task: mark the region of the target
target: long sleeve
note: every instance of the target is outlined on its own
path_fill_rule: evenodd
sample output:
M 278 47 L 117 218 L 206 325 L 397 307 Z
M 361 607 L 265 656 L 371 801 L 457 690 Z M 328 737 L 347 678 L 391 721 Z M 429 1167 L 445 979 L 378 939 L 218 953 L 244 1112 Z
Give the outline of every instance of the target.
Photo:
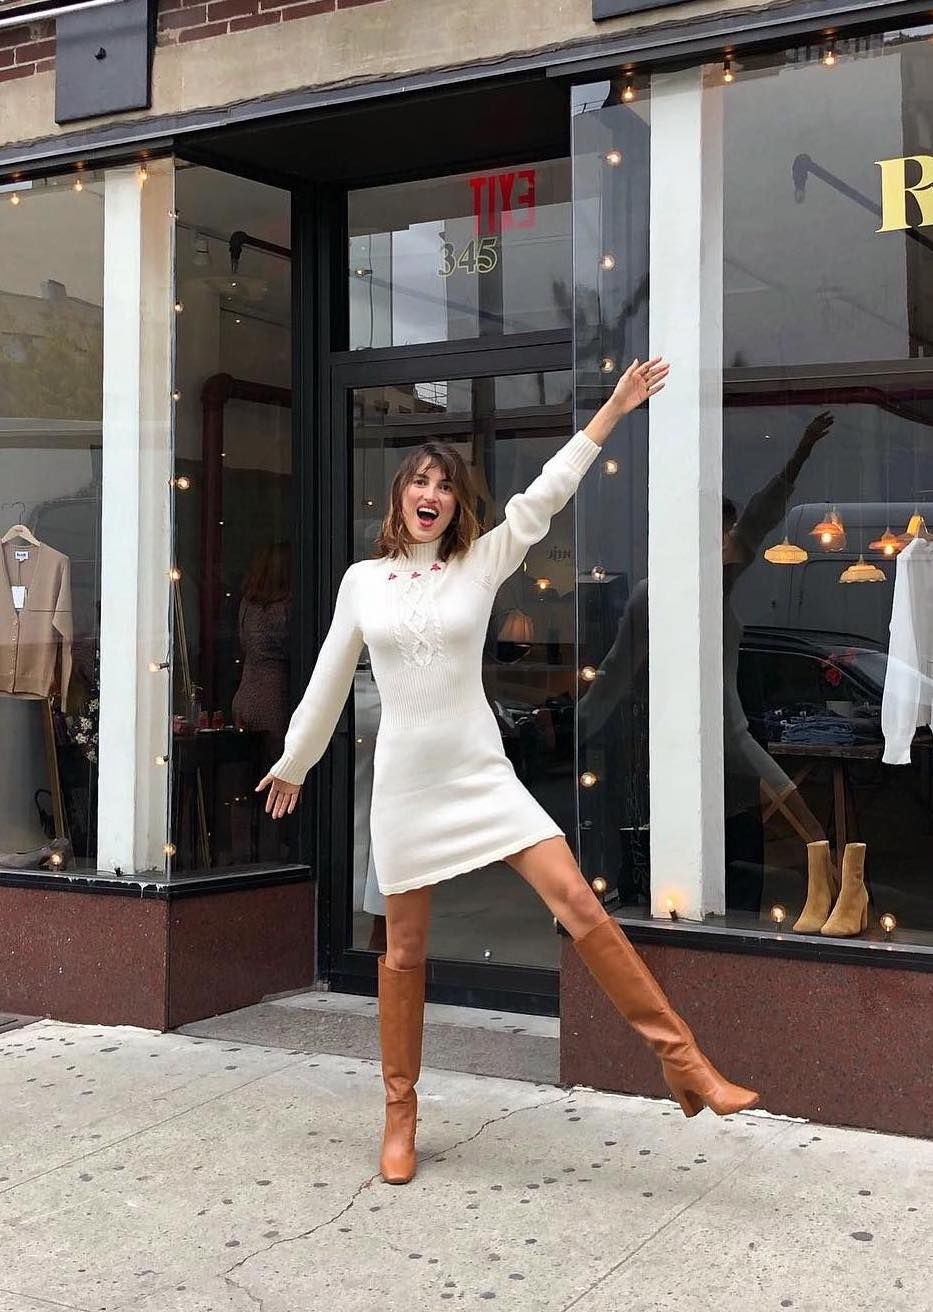
M 786 513 L 788 496 L 792 486 L 783 475 L 777 475 L 751 497 L 735 526 L 734 535 L 751 554 L 755 556 L 764 539 L 780 522 Z
M 496 588 L 518 568 L 530 548 L 546 535 L 551 519 L 569 502 L 584 475 L 600 451 L 600 447 L 583 433 L 579 432 L 543 465 L 541 472 L 526 490 L 513 496 L 506 505 L 504 521 L 478 540 L 473 549 L 481 561 L 487 582 Z
M 72 670 L 73 622 L 72 597 L 70 575 L 70 559 L 63 557 L 54 612 L 52 618 L 52 624 L 60 639 L 60 701 L 63 712 L 67 709 L 67 699 Z
M 883 763 L 894 765 L 911 764 L 910 751 L 917 727 L 921 703 L 921 685 L 920 652 L 915 622 L 913 588 L 917 581 L 913 573 L 913 547 L 909 547 L 897 561 L 891 621 L 889 650 L 883 694 L 881 723 L 885 744 Z
M 321 648 L 307 689 L 292 717 L 286 734 L 284 754 L 268 771 L 276 778 L 294 784 L 302 784 L 307 773 L 322 757 L 329 743 L 350 691 L 363 643 L 363 639 L 355 596 L 354 566 L 344 576 L 339 588 L 334 615 L 328 634 Z

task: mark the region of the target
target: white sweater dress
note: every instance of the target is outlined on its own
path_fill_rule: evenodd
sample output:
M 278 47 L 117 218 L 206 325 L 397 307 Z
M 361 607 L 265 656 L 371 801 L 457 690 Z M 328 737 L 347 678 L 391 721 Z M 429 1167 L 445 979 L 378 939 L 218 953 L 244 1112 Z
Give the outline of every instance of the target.
M 549 460 L 527 490 L 507 502 L 504 522 L 477 539 L 466 554 L 439 562 L 436 543 L 412 545 L 409 556 L 364 561 L 349 567 L 341 582 L 332 623 L 305 693 L 290 722 L 283 754 L 269 772 L 281 780 L 299 784 L 325 751 L 350 691 L 361 648 L 367 645 L 383 709 L 375 749 L 371 820 L 373 853 L 380 891 L 387 895 L 431 885 L 483 866 L 563 832 L 519 781 L 503 749 L 502 738 L 482 685 L 482 652 L 493 602 L 500 585 L 520 566 L 530 546 L 545 537 L 551 518 L 566 505 L 601 448 L 580 432 Z

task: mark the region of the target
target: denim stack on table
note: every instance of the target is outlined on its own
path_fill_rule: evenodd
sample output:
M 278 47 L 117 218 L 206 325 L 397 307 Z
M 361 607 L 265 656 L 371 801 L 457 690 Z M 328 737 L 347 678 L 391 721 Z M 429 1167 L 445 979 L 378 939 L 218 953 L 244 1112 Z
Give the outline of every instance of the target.
M 854 746 L 860 739 L 850 722 L 831 712 L 822 712 L 791 721 L 784 725 L 781 735 L 781 742 L 788 744 L 796 744 L 832 746 Z

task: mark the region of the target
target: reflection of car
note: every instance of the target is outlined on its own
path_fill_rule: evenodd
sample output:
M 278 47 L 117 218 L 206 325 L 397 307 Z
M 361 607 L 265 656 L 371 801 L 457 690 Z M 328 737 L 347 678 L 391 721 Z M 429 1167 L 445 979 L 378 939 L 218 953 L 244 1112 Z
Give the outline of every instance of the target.
M 839 703 L 838 709 L 856 721 L 860 733 L 880 737 L 880 712 L 888 654 L 873 641 L 843 633 L 748 626 L 743 633 L 739 657 L 738 688 L 753 736 L 765 743 L 774 733 L 768 719 L 777 712 L 793 715 L 807 708 L 825 708 L 832 703 Z

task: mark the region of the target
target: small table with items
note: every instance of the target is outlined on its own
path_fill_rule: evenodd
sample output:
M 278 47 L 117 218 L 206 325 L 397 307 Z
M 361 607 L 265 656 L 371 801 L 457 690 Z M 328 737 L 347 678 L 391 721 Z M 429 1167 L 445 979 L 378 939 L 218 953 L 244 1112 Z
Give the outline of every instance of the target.
M 796 743 L 772 742 L 768 744 L 768 752 L 776 758 L 792 758 L 801 762 L 792 778 L 795 787 L 799 788 L 817 767 L 825 764 L 831 767 L 833 787 L 833 812 L 835 836 L 835 854 L 837 865 L 841 860 L 847 842 L 856 840 L 857 820 L 849 768 L 853 762 L 880 762 L 883 752 L 883 743 L 836 745 L 825 743 Z M 774 798 L 763 812 L 764 823 L 779 810 L 806 842 L 810 836 L 800 831 L 798 821 L 783 807 L 781 798 Z

